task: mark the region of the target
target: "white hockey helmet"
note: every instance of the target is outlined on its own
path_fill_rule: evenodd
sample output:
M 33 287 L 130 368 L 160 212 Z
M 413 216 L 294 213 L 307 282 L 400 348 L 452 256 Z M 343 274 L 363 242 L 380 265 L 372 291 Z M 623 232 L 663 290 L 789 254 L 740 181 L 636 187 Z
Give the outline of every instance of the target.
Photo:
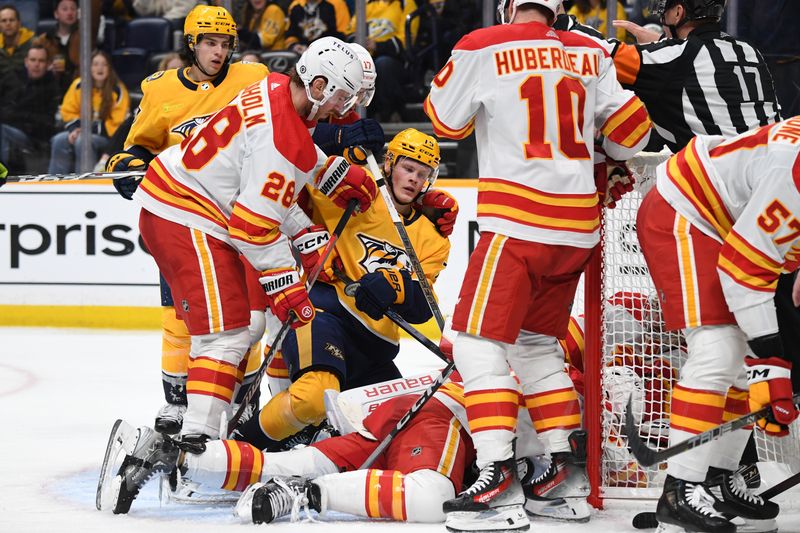
M 342 108 L 348 110 L 354 105 L 362 85 L 363 71 L 361 64 L 353 50 L 345 43 L 339 39 L 332 37 L 324 37 L 312 42 L 298 60 L 295 67 L 299 76 L 305 87 L 307 97 L 313 105 L 307 119 L 312 120 L 316 115 L 320 107 L 330 100 L 337 91 L 341 90 L 347 95 L 347 99 L 343 102 Z M 311 92 L 311 83 L 318 77 L 324 78 L 327 82 L 322 99 L 315 99 Z
M 514 19 L 517 7 L 524 4 L 534 4 L 539 5 L 548 9 L 553 12 L 553 17 L 557 16 L 564 0 L 500 0 L 497 9 L 497 15 L 498 21 L 502 24 L 510 24 Z M 510 2 L 511 8 L 511 12 L 509 17 L 506 21 L 505 14 L 506 8 Z
M 372 101 L 375 91 L 375 87 L 377 76 L 374 60 L 368 50 L 358 43 L 352 43 L 348 45 L 356 54 L 361 63 L 363 71 L 363 76 L 361 88 L 358 94 L 356 105 L 367 107 Z

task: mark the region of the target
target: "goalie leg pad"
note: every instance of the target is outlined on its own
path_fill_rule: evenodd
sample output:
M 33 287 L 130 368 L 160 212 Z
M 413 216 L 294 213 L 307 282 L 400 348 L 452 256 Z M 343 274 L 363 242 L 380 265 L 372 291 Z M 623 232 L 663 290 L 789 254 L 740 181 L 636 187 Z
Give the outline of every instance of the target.
M 221 417 L 225 412 L 230 419 L 230 407 L 238 381 L 239 364 L 250 346 L 250 334 L 246 327 L 207 335 L 197 335 L 192 337 L 192 351 L 187 386 L 188 407 L 185 414 L 181 434 L 185 435 L 196 434 L 206 435 L 212 438 L 219 438 L 219 427 Z
M 460 332 L 456 337 L 453 348 L 454 361 L 463 379 L 467 414 L 474 445 L 478 455 L 478 465 L 482 467 L 492 462 L 505 460 L 513 456 L 512 446 L 516 425 L 519 401 L 517 385 L 509 370 L 507 359 L 508 344 Z M 492 423 L 485 423 L 492 418 Z

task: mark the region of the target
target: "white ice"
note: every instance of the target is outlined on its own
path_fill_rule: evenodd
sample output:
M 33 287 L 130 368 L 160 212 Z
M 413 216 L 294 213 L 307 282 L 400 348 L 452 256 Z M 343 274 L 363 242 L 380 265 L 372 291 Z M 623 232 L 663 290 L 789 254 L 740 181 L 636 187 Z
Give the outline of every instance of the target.
M 0 528 L 0 533 L 33 532 L 157 532 L 174 533 L 191 528 L 191 532 L 228 531 L 257 527 L 278 531 L 324 531 L 328 533 L 345 533 L 400 528 L 404 531 L 445 532 L 442 524 L 425 525 L 370 521 L 339 515 L 326 519 L 326 524 L 292 524 L 284 521 L 264 526 L 241 525 L 232 517 L 230 507 L 202 507 L 172 504 L 160 507 L 155 480 L 149 483 L 126 516 L 96 511 L 94 504 L 97 478 L 111 424 L 119 417 L 134 425 L 150 424 L 163 399 L 160 378 L 160 333 L 155 331 L 127 332 L 58 329 L 0 328 Z M 636 512 L 654 509 L 654 502 L 607 501 L 606 511 L 595 511 L 588 525 L 539 520 L 532 522 L 532 531 L 582 532 L 599 531 L 632 531 L 631 518 Z M 398 363 L 405 374 L 414 374 L 442 366 L 437 359 L 411 340 L 404 340 Z M 800 531 L 800 508 L 796 491 L 778 499 L 784 510 L 778 519 L 781 532 Z

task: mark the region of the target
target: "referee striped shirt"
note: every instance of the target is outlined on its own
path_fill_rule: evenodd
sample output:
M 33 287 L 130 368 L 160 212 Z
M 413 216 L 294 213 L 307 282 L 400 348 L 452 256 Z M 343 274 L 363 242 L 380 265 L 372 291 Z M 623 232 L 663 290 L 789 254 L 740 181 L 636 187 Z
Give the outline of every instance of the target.
M 718 24 L 708 24 L 697 28 L 685 39 L 667 39 L 647 45 L 630 45 L 619 43 L 614 52 L 614 59 L 620 83 L 634 91 L 645 104 L 656 130 L 673 152 L 680 150 L 697 134 L 732 136 L 780 120 L 779 109 L 771 76 L 761 53 L 749 44 L 723 33 Z

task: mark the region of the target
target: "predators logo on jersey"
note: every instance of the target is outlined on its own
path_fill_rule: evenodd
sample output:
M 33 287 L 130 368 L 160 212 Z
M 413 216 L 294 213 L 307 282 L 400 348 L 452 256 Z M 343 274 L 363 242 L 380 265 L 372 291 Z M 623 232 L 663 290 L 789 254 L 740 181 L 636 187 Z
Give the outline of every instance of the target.
M 181 136 L 184 139 L 190 136 L 193 130 L 207 121 L 214 114 L 209 114 L 191 118 L 179 124 L 170 130 L 171 132 Z
M 379 240 L 362 233 L 358 233 L 357 236 L 362 245 L 365 253 L 359 263 L 367 273 L 371 273 L 383 268 L 395 268 L 397 267 L 406 268 L 409 263 L 408 257 L 404 249 L 398 248 L 392 244 L 383 240 Z

